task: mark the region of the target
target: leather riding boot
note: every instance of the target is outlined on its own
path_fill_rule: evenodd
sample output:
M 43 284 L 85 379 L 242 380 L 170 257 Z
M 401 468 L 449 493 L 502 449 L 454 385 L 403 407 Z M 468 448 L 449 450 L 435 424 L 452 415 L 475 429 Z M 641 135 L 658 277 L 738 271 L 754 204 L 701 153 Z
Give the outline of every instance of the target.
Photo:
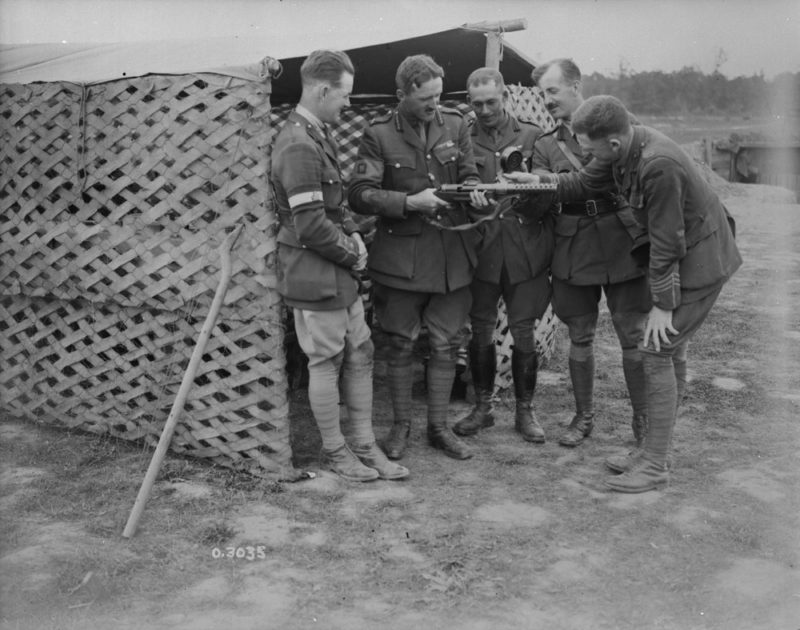
M 534 443 L 545 443 L 545 434 L 535 415 L 532 402 L 536 385 L 538 365 L 538 358 L 535 351 L 522 351 L 515 347 L 512 352 L 512 375 L 514 384 L 516 401 L 515 420 L 515 430 L 522 435 L 524 440 Z
M 346 444 L 336 449 L 332 450 L 322 449 L 326 467 L 344 479 L 350 481 L 354 481 L 363 482 L 375 480 L 379 477 L 378 471 L 373 468 L 365 466 L 351 451 Z
M 494 344 L 487 346 L 478 346 L 470 343 L 470 367 L 476 398 L 476 404 L 469 414 L 457 422 L 453 427 L 453 432 L 460 436 L 473 436 L 481 429 L 493 426 L 495 422 L 492 403 L 496 370 L 496 348 Z
M 443 451 L 447 456 L 460 460 L 472 458 L 473 454 L 470 450 L 452 431 L 446 424 L 450 396 L 455 370 L 455 361 L 435 354 L 429 360 L 427 376 L 427 392 L 428 414 L 427 436 L 430 445 Z
M 655 355 L 647 353 L 643 358 L 647 382 L 649 427 L 640 456 L 628 471 L 619 476 L 606 481 L 606 485 L 613 490 L 621 492 L 636 493 L 655 489 L 667 483 L 669 477 L 668 456 L 677 410 L 677 385 L 672 356 Z
M 569 369 L 576 406 L 576 413 L 567 430 L 558 441 L 561 446 L 574 447 L 582 443 L 584 439 L 590 435 L 594 427 L 593 396 L 594 364 L 594 356 L 585 361 L 579 361 L 569 358 Z
M 391 480 L 396 480 L 405 478 L 409 476 L 409 470 L 403 466 L 390 461 L 384 453 L 379 449 L 377 445 L 374 443 L 363 445 L 353 445 L 352 451 L 364 465 L 372 469 L 376 470 L 380 479 Z
M 642 446 L 647 430 L 647 400 L 644 367 L 641 359 L 628 358 L 623 354 L 623 372 L 630 398 L 633 414 L 631 425 L 637 448 Z M 623 353 L 630 352 L 624 349 Z
M 387 366 L 387 377 L 393 408 L 394 422 L 388 434 L 383 441 L 382 445 L 385 452 L 390 459 L 401 459 L 405 453 L 410 433 L 412 414 L 412 396 L 413 374 L 412 351 L 413 345 L 410 341 L 394 337 L 391 349 L 392 353 Z

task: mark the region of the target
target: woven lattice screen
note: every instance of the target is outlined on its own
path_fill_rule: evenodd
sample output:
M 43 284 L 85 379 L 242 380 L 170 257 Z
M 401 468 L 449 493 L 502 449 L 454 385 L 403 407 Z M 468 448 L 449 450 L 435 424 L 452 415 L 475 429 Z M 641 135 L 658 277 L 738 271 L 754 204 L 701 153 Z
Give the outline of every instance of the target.
M 269 118 L 269 85 L 214 75 L 149 76 L 89 86 L 61 83 L 2 86 L 0 164 L 1 291 L 0 314 L 2 404 L 6 410 L 48 422 L 155 442 L 166 419 L 219 280 L 218 245 L 234 224 L 245 224 L 233 256 L 233 279 L 172 444 L 175 450 L 218 459 L 221 463 L 278 472 L 291 465 L 283 350 L 283 308 L 273 289 L 274 222 L 268 189 L 269 149 L 275 130 Z
M 235 224 L 245 225 L 233 254 L 233 279 L 172 442 L 173 450 L 212 459 L 224 465 L 282 474 L 291 466 L 284 342 L 285 311 L 274 288 L 275 223 L 268 182 L 270 146 L 290 107 L 270 110 L 269 85 L 211 74 L 145 77 L 88 86 L 63 83 L 0 86 L 0 352 L 0 402 L 4 410 L 41 421 L 155 443 L 170 410 L 219 280 L 218 246 Z M 359 106 L 348 110 L 336 131 L 345 176 L 351 172 L 363 127 L 369 119 L 389 109 L 387 105 Z M 547 128 L 547 115 L 534 91 L 512 87 L 514 113 Z M 550 316 L 536 331 L 545 354 L 552 345 Z

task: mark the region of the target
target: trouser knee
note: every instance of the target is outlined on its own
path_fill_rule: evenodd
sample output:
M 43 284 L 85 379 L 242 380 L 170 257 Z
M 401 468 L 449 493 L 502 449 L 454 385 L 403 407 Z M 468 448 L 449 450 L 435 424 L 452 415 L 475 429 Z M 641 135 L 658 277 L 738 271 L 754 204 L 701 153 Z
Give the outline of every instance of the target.
M 618 312 L 611 315 L 612 322 L 621 345 L 624 348 L 636 347 L 642 341 L 645 326 L 646 314 L 638 312 Z
M 370 337 L 368 338 L 359 345 L 354 347 L 347 346 L 345 350 L 345 364 L 348 369 L 363 369 L 371 371 L 373 365 L 374 349 L 374 345 Z
M 588 313 L 590 314 L 581 315 L 568 318 L 565 322 L 568 328 L 568 333 L 572 344 L 578 346 L 591 346 L 594 340 L 597 322 L 597 313 Z
M 512 325 L 508 328 L 512 336 L 515 349 L 525 353 L 533 352 L 535 348 L 535 341 L 533 331 L 533 321 L 531 321 L 526 323 L 526 325 Z
M 400 364 L 409 361 L 413 353 L 414 343 L 411 339 L 397 335 L 389 335 L 389 348 L 390 354 L 388 358 L 388 364 Z
M 470 341 L 470 347 L 484 347 L 494 343 L 494 339 L 495 325 L 472 321 L 472 335 Z

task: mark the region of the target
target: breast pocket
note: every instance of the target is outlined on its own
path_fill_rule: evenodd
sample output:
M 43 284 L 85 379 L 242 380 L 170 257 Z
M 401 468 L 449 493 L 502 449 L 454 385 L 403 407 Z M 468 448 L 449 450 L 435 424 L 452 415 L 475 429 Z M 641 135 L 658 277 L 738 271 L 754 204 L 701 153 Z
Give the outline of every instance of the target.
M 458 170 L 458 161 L 459 153 L 458 148 L 453 141 L 448 141 L 434 147 L 431 151 L 440 169 L 447 174 L 447 181 L 454 182 L 457 180 Z
M 389 190 L 395 190 L 403 192 L 417 192 L 428 186 L 425 176 L 417 171 L 416 165 L 413 156 L 402 154 L 395 155 L 389 154 L 384 158 L 384 171 L 383 188 Z

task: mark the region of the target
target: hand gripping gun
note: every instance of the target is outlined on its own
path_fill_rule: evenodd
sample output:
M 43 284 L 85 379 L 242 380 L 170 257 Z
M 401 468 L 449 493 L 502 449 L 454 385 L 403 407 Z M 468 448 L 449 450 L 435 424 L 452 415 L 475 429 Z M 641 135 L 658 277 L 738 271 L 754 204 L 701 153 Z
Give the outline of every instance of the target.
M 483 192 L 488 199 L 492 199 L 496 201 L 490 214 L 484 215 L 469 223 L 454 225 L 446 225 L 434 219 L 426 218 L 427 221 L 436 227 L 452 231 L 462 231 L 472 229 L 485 222 L 495 220 L 501 217 L 504 213 L 520 204 L 526 196 L 535 194 L 554 193 L 557 189 L 557 184 L 553 183 L 522 184 L 508 183 L 477 183 L 473 184 L 443 184 L 435 192 L 436 196 L 452 204 L 461 204 L 470 205 L 470 193 L 477 190 Z

